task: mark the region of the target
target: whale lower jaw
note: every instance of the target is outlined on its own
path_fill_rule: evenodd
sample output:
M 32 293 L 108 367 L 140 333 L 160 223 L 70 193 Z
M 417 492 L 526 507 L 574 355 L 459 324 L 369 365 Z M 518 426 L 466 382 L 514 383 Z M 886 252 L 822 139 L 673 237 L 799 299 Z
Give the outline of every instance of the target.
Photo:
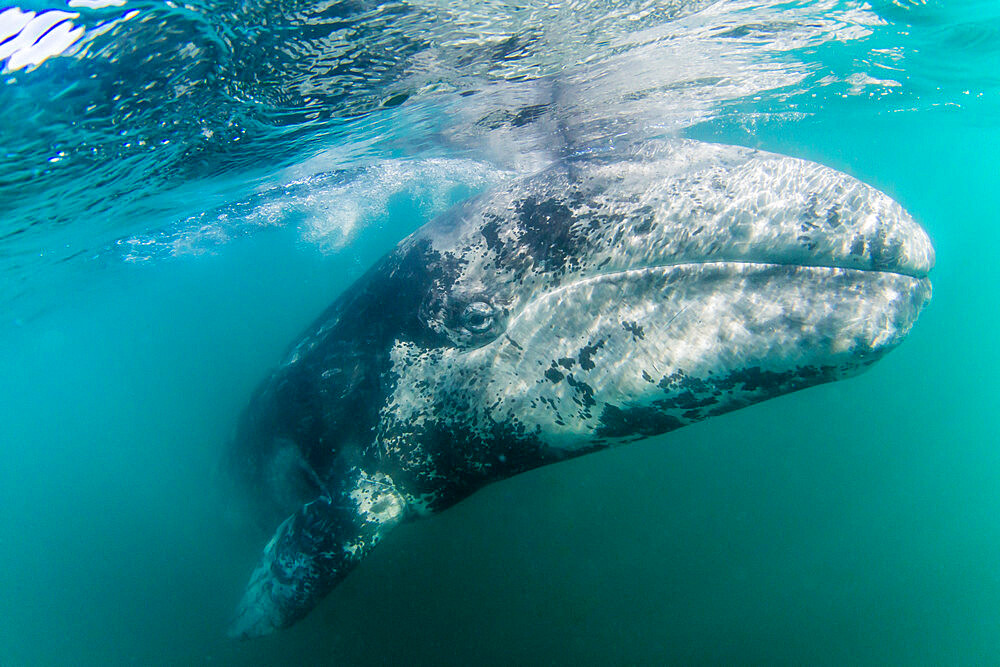
M 596 443 L 623 442 L 659 434 L 783 394 L 862 373 L 905 339 L 931 295 L 930 279 L 891 271 L 737 261 L 685 263 L 629 269 L 575 280 L 541 294 L 511 319 L 503 340 L 469 354 L 484 368 L 504 368 L 503 375 L 482 389 L 485 403 L 518 420 L 553 449 L 572 455 L 590 450 Z M 415 363 L 406 371 L 405 386 L 434 385 L 434 378 L 450 375 L 449 366 L 429 360 L 426 368 Z M 400 405 L 421 403 L 398 398 Z
M 624 409 L 658 405 L 676 427 L 798 389 L 860 373 L 904 340 L 932 293 L 929 279 L 890 271 L 732 261 L 677 264 L 631 269 L 575 280 L 539 296 L 510 320 L 506 336 L 519 344 L 516 350 L 484 349 L 480 354 L 490 362 L 504 358 L 509 378 L 538 377 L 547 400 L 534 402 L 529 391 L 518 401 L 516 383 L 498 382 L 497 394 L 510 399 L 511 411 L 533 428 L 540 427 L 559 448 L 585 447 L 598 424 L 604 404 Z M 653 428 L 638 433 L 649 436 Z

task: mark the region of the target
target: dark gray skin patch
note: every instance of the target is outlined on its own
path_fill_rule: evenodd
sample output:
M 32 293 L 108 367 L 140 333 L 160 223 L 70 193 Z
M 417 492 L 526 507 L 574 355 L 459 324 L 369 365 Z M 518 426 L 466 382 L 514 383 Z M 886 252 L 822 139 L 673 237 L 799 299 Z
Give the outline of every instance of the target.
M 622 325 L 624 329 L 632 334 L 634 340 L 642 340 L 646 337 L 642 326 L 636 322 L 632 321 L 623 321 Z
M 490 266 L 503 267 L 504 271 L 522 275 L 531 270 L 552 274 L 553 279 L 571 268 L 577 268 L 581 257 L 586 255 L 585 250 L 588 246 L 587 230 L 578 226 L 571 207 L 578 204 L 571 189 L 566 198 L 528 196 L 513 203 L 511 211 L 503 214 L 491 213 L 484 214 L 480 233 L 494 259 Z
M 837 368 L 832 366 L 804 366 L 785 371 L 771 371 L 754 366 L 730 373 L 722 377 L 697 378 L 689 376 L 682 371 L 678 371 L 661 379 L 658 386 L 665 391 L 673 394 L 673 398 L 667 400 L 682 408 L 703 407 L 711 403 L 703 400 L 695 400 L 695 394 L 709 394 L 718 397 L 721 393 L 739 389 L 746 392 L 755 392 L 788 391 L 787 387 L 798 381 L 805 381 L 811 384 L 835 379 Z
M 829 227 L 835 229 L 841 226 L 841 219 L 840 208 L 835 205 L 828 210 L 826 218 L 826 222 Z
M 548 109 L 550 105 L 546 104 L 537 104 L 523 107 L 517 111 L 509 121 L 510 126 L 516 128 L 525 126 L 533 122 L 542 116 Z
M 869 241 L 869 249 L 871 256 L 871 268 L 879 271 L 890 270 L 899 264 L 903 254 L 903 249 L 902 242 L 898 239 L 891 241 L 887 241 L 886 236 L 886 231 L 884 227 L 880 227 L 875 234 Z
M 683 370 L 679 370 L 671 374 L 662 378 L 658 384 L 661 389 L 672 392 L 686 390 L 697 393 L 704 393 L 711 392 L 713 387 L 704 380 L 699 378 L 688 376 Z
M 590 417 L 590 408 L 596 404 L 594 397 L 594 392 L 592 387 L 582 380 L 578 380 L 571 374 L 566 376 L 567 383 L 573 387 L 576 393 L 574 397 L 574 401 L 583 407 L 582 416 L 586 417 Z
M 800 219 L 800 229 L 802 233 L 797 238 L 810 253 L 817 248 L 817 244 L 809 234 L 821 228 L 824 223 L 834 227 L 839 225 L 839 214 L 834 208 L 826 212 L 819 211 L 819 196 L 814 193 L 810 195 L 808 205 Z
M 622 438 L 636 436 L 647 437 L 662 434 L 685 425 L 681 420 L 671 415 L 666 414 L 656 407 L 644 407 L 622 408 L 609 404 L 604 407 L 599 418 L 599 424 L 596 430 L 597 437 Z
M 770 391 L 784 386 L 802 375 L 799 369 L 784 371 L 772 371 L 764 370 L 759 365 L 734 372 L 723 378 L 714 381 L 713 384 L 718 388 L 725 390 L 732 390 L 738 387 L 744 392 Z
M 655 219 L 655 212 L 650 206 L 646 205 L 637 209 L 635 218 L 633 219 L 632 232 L 636 234 L 646 234 L 652 230 Z
M 568 357 L 564 357 L 557 360 L 559 365 L 566 369 L 570 369 L 576 364 L 576 360 L 572 358 Z
M 841 369 L 834 366 L 804 366 L 786 371 L 768 371 L 756 366 L 731 373 L 722 377 L 709 379 L 708 384 L 721 394 L 738 391 L 748 397 L 743 404 L 747 405 L 819 384 L 836 380 Z M 731 405 L 724 405 L 708 411 L 703 417 L 716 416 L 737 408 Z
M 863 256 L 865 253 L 866 243 L 865 238 L 859 235 L 854 238 L 849 252 L 853 256 Z
M 566 201 L 550 198 L 539 201 L 531 196 L 517 203 L 516 210 L 522 234 L 517 242 L 527 249 L 536 264 L 546 271 L 555 271 L 575 266 L 583 254 L 581 250 L 586 244 L 585 237 L 573 229 L 574 215 Z
M 669 398 L 657 401 L 657 404 L 667 408 L 678 408 L 688 410 L 696 408 L 706 407 L 718 403 L 718 398 L 713 395 L 708 395 L 703 398 L 698 398 L 694 393 L 689 390 L 684 390 L 678 394 L 674 395 Z
M 740 370 L 721 377 L 697 378 L 678 371 L 662 378 L 658 384 L 669 396 L 655 401 L 652 406 L 624 408 L 610 404 L 606 404 L 599 419 L 600 423 L 595 432 L 595 436 L 613 438 L 645 437 L 661 434 L 692 423 L 779 395 L 836 379 L 839 368 L 831 366 L 803 366 L 787 371 L 768 371 L 756 366 Z M 747 400 L 736 403 L 728 402 L 718 406 L 721 397 L 736 390 L 748 395 Z M 644 373 L 644 378 L 652 381 L 651 377 Z
M 819 200 L 819 196 L 816 192 L 809 194 L 808 204 L 800 219 L 801 224 L 800 231 L 807 232 L 818 228 L 820 223 L 824 218 L 823 214 L 818 210 Z
M 413 456 L 405 452 L 396 461 L 409 461 L 417 463 L 392 466 L 385 460 L 382 465 L 398 487 L 406 488 L 413 495 L 429 494 L 432 498 L 428 510 L 435 512 L 445 509 L 492 481 L 564 459 L 570 456 L 565 452 L 550 448 L 542 443 L 537 435 L 516 419 L 500 422 L 490 420 L 486 429 L 471 429 L 464 416 L 454 420 L 432 419 L 413 429 L 398 443 L 405 448 L 420 449 Z M 444 414 L 448 412 L 443 403 L 429 414 Z M 482 462 L 491 462 L 487 467 Z
M 596 343 L 586 345 L 578 352 L 578 358 L 580 365 L 583 370 L 591 370 L 596 367 L 592 359 L 595 353 L 604 346 L 605 342 L 604 340 L 600 340 Z
M 553 362 L 552 366 L 546 370 L 544 374 L 547 379 L 554 383 L 557 383 L 563 380 L 565 376 L 556 366 L 555 362 Z
M 523 347 L 508 335 L 505 334 L 505 338 L 513 347 L 519 351 L 523 351 Z

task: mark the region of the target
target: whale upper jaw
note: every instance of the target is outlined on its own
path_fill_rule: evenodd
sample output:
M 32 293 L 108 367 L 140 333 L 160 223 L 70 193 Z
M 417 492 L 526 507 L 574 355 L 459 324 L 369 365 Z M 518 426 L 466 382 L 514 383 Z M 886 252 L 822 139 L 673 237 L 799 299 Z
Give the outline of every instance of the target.
M 842 172 L 804 160 L 731 146 L 682 141 L 651 145 L 646 155 L 642 150 L 632 159 L 593 167 L 594 176 L 645 192 L 640 196 L 641 206 L 633 207 L 633 215 L 645 209 L 653 210 L 656 220 L 650 233 L 619 241 L 617 252 L 598 247 L 592 262 L 608 263 L 604 270 L 713 262 L 741 262 L 848 269 L 896 273 L 924 279 L 934 266 L 935 254 L 931 241 L 921 226 L 897 202 L 884 193 Z M 633 225 L 635 220 L 626 218 L 622 225 Z
M 456 275 L 441 279 L 447 293 L 426 313 L 428 326 L 442 332 L 450 303 L 484 294 L 495 300 L 498 308 L 514 316 L 535 298 L 577 281 L 615 272 L 678 265 L 727 262 L 834 268 L 894 273 L 924 279 L 934 265 L 934 250 L 926 233 L 900 205 L 885 194 L 844 173 L 809 161 L 738 147 L 681 140 L 651 142 L 624 154 L 563 162 L 548 171 L 476 200 L 468 209 L 439 219 L 413 237 L 414 241 L 428 240 L 438 255 L 463 268 Z

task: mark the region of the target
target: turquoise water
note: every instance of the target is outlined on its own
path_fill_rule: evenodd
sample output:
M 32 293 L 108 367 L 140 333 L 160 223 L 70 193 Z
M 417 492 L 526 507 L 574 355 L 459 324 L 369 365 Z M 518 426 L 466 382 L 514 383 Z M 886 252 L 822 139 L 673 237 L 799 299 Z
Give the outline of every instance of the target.
M 440 25 L 435 3 L 420 4 L 420 20 L 335 10 L 323 30 L 303 31 L 308 3 L 177 7 L 148 3 L 73 12 L 90 32 L 61 54 L 3 74 L 0 199 L 0 495 L 0 664 L 39 664 L 988 664 L 1000 661 L 1000 403 L 996 319 L 1000 130 L 1000 12 L 992 2 L 683 3 L 630 20 L 601 5 L 522 17 L 496 2 L 462 15 L 469 34 Z M 617 129 L 740 144 L 806 158 L 840 169 L 893 195 L 926 227 L 937 249 L 933 299 L 906 342 L 863 376 L 787 396 L 637 444 L 537 470 L 487 488 L 451 510 L 399 528 L 303 622 L 273 637 L 243 643 L 225 639 L 224 628 L 258 555 L 261 539 L 239 525 L 218 482 L 217 461 L 251 392 L 306 325 L 380 254 L 447 205 L 534 167 L 548 138 L 527 124 L 496 137 L 476 123 L 493 109 L 519 109 L 530 86 L 565 69 L 589 95 L 558 110 L 582 127 L 577 146 L 600 145 L 608 129 L 588 125 L 594 117 L 625 121 Z M 344 23 L 369 26 L 344 43 L 363 68 L 321 69 L 307 56 L 337 47 L 325 38 Z M 619 81 L 634 103 L 615 106 L 599 74 L 617 67 L 611 52 L 655 64 Z M 519 36 L 524 58 L 486 57 L 498 26 Z M 615 43 L 637 33 L 652 50 Z M 182 58 L 183 43 L 202 49 Z

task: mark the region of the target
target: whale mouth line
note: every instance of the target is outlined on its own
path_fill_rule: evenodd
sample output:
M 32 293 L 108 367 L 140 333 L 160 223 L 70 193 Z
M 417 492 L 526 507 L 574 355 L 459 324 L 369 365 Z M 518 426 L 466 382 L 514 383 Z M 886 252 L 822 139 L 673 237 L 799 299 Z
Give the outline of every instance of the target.
M 831 273 L 858 274 L 883 274 L 902 277 L 920 281 L 928 278 L 929 271 L 914 270 L 910 271 L 855 267 L 850 267 L 834 264 L 812 264 L 792 262 L 773 262 L 749 260 L 714 260 L 689 261 L 641 266 L 627 268 L 591 275 L 566 283 L 546 293 L 550 295 L 569 290 L 588 283 L 631 275 L 639 275 L 654 271 L 676 269 L 689 267 L 720 268 L 740 267 L 749 270 L 756 269 L 763 270 L 784 268 L 793 269 L 803 269 L 821 271 L 825 270 Z
M 904 267 L 893 270 L 888 268 L 870 268 L 854 266 L 846 266 L 834 263 L 813 263 L 752 260 L 753 259 L 708 259 L 646 265 L 598 274 L 580 280 L 583 281 L 652 270 L 702 266 L 710 268 L 723 268 L 733 266 L 738 266 L 750 268 L 769 269 L 784 267 L 789 268 L 816 269 L 828 269 L 835 272 L 840 271 L 847 272 L 885 274 L 896 275 L 920 280 L 929 277 L 929 271 Z
M 792 262 L 767 262 L 748 260 L 706 260 L 704 261 L 690 261 L 662 264 L 655 264 L 607 272 L 584 277 L 558 286 L 532 299 L 511 321 L 511 325 L 523 316 L 536 304 L 543 300 L 555 297 L 561 293 L 567 293 L 586 285 L 633 275 L 638 276 L 657 271 L 695 267 L 711 269 L 737 268 L 749 271 L 755 270 L 800 269 L 824 273 L 828 275 L 860 275 L 880 274 L 913 280 L 913 290 L 928 281 L 929 271 L 914 270 L 909 273 L 899 270 L 895 271 L 871 268 L 847 267 L 831 264 L 804 264 Z

